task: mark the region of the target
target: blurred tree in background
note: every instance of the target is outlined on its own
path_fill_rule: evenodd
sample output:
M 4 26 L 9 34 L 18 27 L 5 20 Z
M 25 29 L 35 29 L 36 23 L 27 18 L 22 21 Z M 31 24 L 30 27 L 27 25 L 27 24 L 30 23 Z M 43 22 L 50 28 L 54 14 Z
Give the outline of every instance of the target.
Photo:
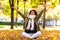
M 39 14 L 41 10 L 41 7 L 43 9 L 44 6 L 45 4 L 44 2 L 45 2 L 45 0 L 26 0 L 26 2 L 24 0 L 18 0 L 19 3 L 18 3 L 18 5 L 17 5 L 17 0 L 14 0 L 13 3 L 12 3 L 12 0 L 0 0 L 0 2 L 4 2 L 0 4 L 3 4 L 3 6 L 0 6 L 0 10 L 2 7 L 3 13 L 5 16 L 8 16 L 8 19 L 10 19 L 13 23 L 15 18 L 16 19 L 18 17 L 18 18 L 21 18 L 21 16 L 20 15 L 17 15 L 17 13 L 16 10 L 11 9 L 11 6 L 13 6 L 17 8 L 17 6 L 18 6 L 18 10 L 20 10 L 21 13 L 24 14 L 25 11 L 27 13 L 27 16 L 28 16 L 28 14 L 31 9 L 35 9 Z M 57 5 L 59 3 L 59 0 L 46 0 L 47 5 L 48 4 L 47 2 L 50 2 L 50 8 L 54 9 Z M 8 2 L 10 1 L 11 3 Z M 11 11 L 13 10 L 14 12 Z M 12 4 L 10 5 L 10 4 Z M 13 4 L 13 5 L 12 5 Z M 43 7 L 42 7 L 43 6 Z M 47 19 L 48 19 L 48 18 Z M 12 20 L 11 19 L 12 19 Z
M 26 7 L 26 12 L 29 12 L 27 11 L 33 8 L 35 8 L 35 9 L 39 7 L 40 5 L 44 5 L 44 0 L 27 0 L 26 2 L 25 9 Z M 3 5 L 4 9 L 3 10 L 5 11 L 3 11 L 5 15 L 10 16 L 11 16 L 10 11 L 11 13 L 10 9 L 9 0 L 3 0 Z M 21 13 L 24 13 L 24 1 L 23 0 L 19 0 L 19 2 L 18 6 Z M 52 8 L 55 7 L 58 2 L 59 1 L 55 1 L 53 2 L 50 0 L 46 0 L 47 2 L 51 1 L 51 3 L 50 7 L 51 6 Z M 17 0 L 14 0 L 14 6 L 17 7 Z M 16 17 L 16 11 L 14 11 L 14 17 Z

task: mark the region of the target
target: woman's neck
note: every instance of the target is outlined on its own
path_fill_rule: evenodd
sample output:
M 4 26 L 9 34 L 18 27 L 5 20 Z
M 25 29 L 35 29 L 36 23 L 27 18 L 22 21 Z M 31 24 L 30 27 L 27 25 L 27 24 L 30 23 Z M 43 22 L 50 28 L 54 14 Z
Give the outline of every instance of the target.
M 37 15 L 29 15 L 29 18 L 34 19 L 36 16 Z

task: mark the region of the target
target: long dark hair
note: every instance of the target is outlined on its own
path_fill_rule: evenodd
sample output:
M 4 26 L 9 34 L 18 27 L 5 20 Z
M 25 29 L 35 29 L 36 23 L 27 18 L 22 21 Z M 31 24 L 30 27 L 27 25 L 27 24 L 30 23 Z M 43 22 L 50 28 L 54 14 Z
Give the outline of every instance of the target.
M 35 10 L 30 10 L 29 14 L 29 16 L 32 11 L 33 11 L 37 17 L 37 11 Z

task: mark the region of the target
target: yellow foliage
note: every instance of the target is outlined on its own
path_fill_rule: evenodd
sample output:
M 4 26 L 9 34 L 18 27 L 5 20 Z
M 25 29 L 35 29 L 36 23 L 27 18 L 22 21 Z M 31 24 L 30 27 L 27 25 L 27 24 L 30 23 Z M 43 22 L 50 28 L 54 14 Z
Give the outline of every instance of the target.
M 56 40 L 56 36 L 55 38 L 54 36 L 52 40 Z
M 0 40 L 31 40 L 28 38 L 23 38 L 21 34 L 22 34 L 23 30 L 0 30 Z M 60 39 L 60 31 L 53 31 L 55 30 L 50 31 L 42 30 L 41 33 L 42 31 L 42 35 L 34 40 L 60 40 L 59 37 Z

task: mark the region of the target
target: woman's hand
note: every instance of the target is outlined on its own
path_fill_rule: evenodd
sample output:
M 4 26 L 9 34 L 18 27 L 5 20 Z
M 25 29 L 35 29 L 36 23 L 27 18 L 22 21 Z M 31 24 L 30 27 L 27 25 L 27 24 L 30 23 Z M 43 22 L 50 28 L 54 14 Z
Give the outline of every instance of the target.
M 13 7 L 10 8 L 17 10 L 17 8 Z
M 18 9 L 14 7 L 10 7 L 12 8 L 16 10 Z
M 14 7 L 10 7 L 12 8 L 18 12 L 20 11 L 16 8 Z

